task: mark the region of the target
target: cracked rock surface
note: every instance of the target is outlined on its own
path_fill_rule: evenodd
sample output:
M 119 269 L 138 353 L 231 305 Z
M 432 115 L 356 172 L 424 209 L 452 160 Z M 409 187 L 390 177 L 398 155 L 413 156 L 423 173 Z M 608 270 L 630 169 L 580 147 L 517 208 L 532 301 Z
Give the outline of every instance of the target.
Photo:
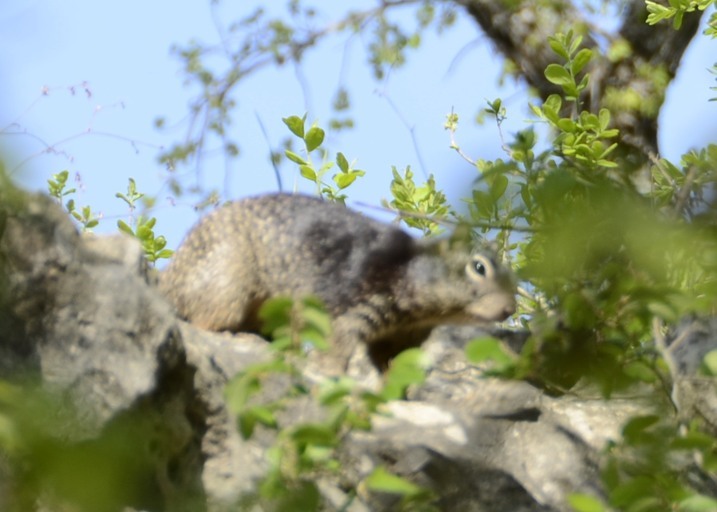
M 60 418 L 65 407 L 77 412 L 69 428 L 58 427 L 56 435 L 68 448 L 57 464 L 70 463 L 79 450 L 96 450 L 102 462 L 91 471 L 126 463 L 130 468 L 110 510 L 235 510 L 236 499 L 253 489 L 267 467 L 266 452 L 274 438 L 269 430 L 243 441 L 224 401 L 224 385 L 240 370 L 271 357 L 268 343 L 255 335 L 204 332 L 180 321 L 155 289 L 137 241 L 124 236 L 100 237 L 80 235 L 60 208 L 46 196 L 18 194 L 12 201 L 4 199 L 0 206 L 0 380 L 15 383 L 31 382 L 61 398 L 49 414 Z M 397 505 L 394 496 L 365 492 L 360 483 L 378 464 L 437 493 L 439 510 L 492 511 L 568 511 L 567 494 L 574 492 L 602 495 L 598 471 L 600 451 L 608 440 L 617 439 L 625 419 L 648 407 L 639 399 L 605 401 L 598 398 L 550 397 L 529 384 L 481 377 L 480 369 L 466 363 L 459 345 L 477 335 L 473 329 L 438 329 L 424 347 L 434 363 L 423 386 L 412 390 L 407 400 L 391 402 L 373 421 L 373 430 L 350 432 L 340 447 L 341 472 L 318 482 L 326 510 L 338 510 L 349 501 L 348 511 L 390 511 Z M 308 395 L 296 399 L 284 419 L 309 421 L 321 413 Z M 11 480 L 18 475 L 0 462 L 0 478 Z M 106 451 L 115 439 L 123 439 L 120 450 Z M 91 510 L 93 501 L 66 510 Z M 359 489 L 353 500 L 347 500 L 347 488 Z M 0 491 L 0 509 L 7 509 L 6 497 Z M 37 510 L 49 510 L 36 500 L 31 504 Z

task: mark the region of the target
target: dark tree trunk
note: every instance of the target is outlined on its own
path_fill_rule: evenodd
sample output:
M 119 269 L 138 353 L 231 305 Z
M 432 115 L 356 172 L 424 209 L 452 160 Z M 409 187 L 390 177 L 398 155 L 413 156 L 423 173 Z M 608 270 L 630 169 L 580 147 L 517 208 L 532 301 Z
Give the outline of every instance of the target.
M 702 12 L 696 12 L 685 16 L 681 29 L 676 31 L 668 21 L 652 26 L 646 24 L 647 13 L 644 0 L 629 0 L 621 12 L 622 24 L 615 33 L 598 32 L 572 2 L 561 0 L 550 2 L 535 0 L 512 2 L 485 0 L 458 0 L 505 57 L 511 60 L 529 85 L 544 99 L 553 93 L 560 92 L 559 88 L 546 80 L 544 73 L 546 66 L 558 59 L 547 44 L 547 38 L 555 33 L 584 28 L 583 46 L 597 49 L 597 40 L 608 38 L 608 45 L 621 39 L 630 45 L 631 52 L 619 60 L 613 61 L 603 56 L 594 59 L 590 71 L 592 83 L 583 101 L 583 108 L 595 112 L 602 107 L 608 107 L 613 115 L 613 125 L 620 130 L 620 141 L 633 156 L 631 164 L 640 168 L 651 156 L 659 154 L 657 143 L 657 118 L 664 99 L 665 90 L 674 77 L 682 56 L 698 29 Z M 636 152 L 638 161 L 634 161 Z

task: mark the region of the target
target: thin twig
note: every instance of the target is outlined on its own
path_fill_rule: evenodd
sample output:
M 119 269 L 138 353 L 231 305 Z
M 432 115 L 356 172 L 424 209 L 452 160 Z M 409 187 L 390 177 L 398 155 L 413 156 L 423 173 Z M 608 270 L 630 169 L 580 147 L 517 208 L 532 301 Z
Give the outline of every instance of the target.
M 677 199 L 674 208 L 673 213 L 675 217 L 679 216 L 685 206 L 690 194 L 693 182 L 696 176 L 697 170 L 696 166 L 691 166 L 686 176 L 683 184 L 677 195 Z
M 407 212 L 386 206 L 378 206 L 358 201 L 355 204 L 360 207 L 388 213 L 392 213 L 401 217 L 407 217 L 432 221 L 443 225 L 455 227 L 462 223 L 457 221 L 453 221 L 445 218 L 437 218 L 431 215 L 414 212 Z M 494 229 L 518 232 L 533 233 L 538 232 L 537 228 L 516 226 L 507 224 L 497 224 L 472 221 L 468 223 L 470 226 L 485 229 Z
M 258 112 L 255 112 L 255 116 L 259 125 L 261 131 L 263 135 L 269 149 L 270 155 L 270 161 L 275 174 L 278 189 L 279 193 L 283 191 L 283 185 L 281 175 L 278 167 L 275 160 L 272 156 L 271 142 L 269 138 L 268 133 L 263 122 L 260 117 Z
M 429 176 L 425 162 L 417 139 L 414 125 L 410 125 L 405 117 L 400 110 L 395 104 L 389 95 L 383 92 L 379 92 L 380 96 L 386 100 L 388 104 L 408 131 L 410 135 L 414 150 L 420 167 L 425 179 L 428 180 Z

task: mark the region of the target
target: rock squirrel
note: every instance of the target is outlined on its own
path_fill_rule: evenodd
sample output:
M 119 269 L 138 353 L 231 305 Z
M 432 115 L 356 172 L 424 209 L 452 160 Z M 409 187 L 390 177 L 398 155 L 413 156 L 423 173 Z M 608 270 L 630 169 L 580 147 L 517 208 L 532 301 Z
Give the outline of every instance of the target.
M 159 279 L 160 290 L 173 303 L 181 317 L 202 328 L 218 331 L 259 331 L 258 310 L 266 299 L 275 296 L 316 296 L 323 301 L 332 318 L 333 342 L 345 361 L 359 342 L 367 344 L 370 357 L 377 367 L 384 370 L 391 357 L 406 348 L 420 345 L 435 326 L 441 324 L 486 322 L 503 320 L 515 312 L 515 285 L 511 274 L 489 250 L 476 252 L 466 244 L 453 243 L 448 239 L 418 240 L 396 227 L 376 221 L 341 205 L 302 195 L 276 194 L 250 198 L 227 204 L 209 214 L 192 229 Z

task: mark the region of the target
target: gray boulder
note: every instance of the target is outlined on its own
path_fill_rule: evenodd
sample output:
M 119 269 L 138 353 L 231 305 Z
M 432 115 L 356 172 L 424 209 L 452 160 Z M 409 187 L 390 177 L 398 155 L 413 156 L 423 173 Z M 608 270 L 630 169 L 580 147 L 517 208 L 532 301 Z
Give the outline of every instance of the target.
M 267 343 L 255 335 L 204 332 L 178 320 L 154 287 L 137 241 L 125 236 L 101 237 L 79 234 L 55 202 L 41 195 L 16 194 L 0 198 L 0 380 L 24 389 L 35 388 L 55 398 L 38 415 L 54 419 L 50 437 L 58 442 L 52 462 L 57 472 L 76 471 L 80 484 L 65 481 L 52 473 L 36 488 L 38 496 L 18 496 L 16 490 L 35 469 L 18 471 L 11 453 L 0 464 L 0 498 L 1 510 L 236 510 L 235 501 L 254 490 L 267 467 L 266 454 L 276 435 L 264 428 L 249 440 L 242 439 L 224 401 L 225 383 L 244 368 L 272 357 Z M 373 418 L 373 430 L 349 432 L 337 453 L 343 465 L 339 475 L 322 475 L 317 482 L 326 510 L 395 511 L 395 496 L 368 492 L 361 482 L 378 464 L 434 492 L 438 510 L 487 511 L 568 511 L 567 495 L 576 491 L 601 496 L 602 489 L 598 472 L 601 451 L 607 441 L 618 439 L 626 418 L 650 410 L 649 400 L 551 397 L 529 384 L 486 378 L 463 358 L 461 343 L 477 335 L 473 329 L 438 329 L 424 347 L 433 363 L 425 384 L 410 391 L 408 400 L 392 402 Z M 324 413 L 308 395 L 297 397 L 280 418 L 286 423 L 319 419 Z M 281 394 L 287 382 L 268 380 L 266 394 Z M 112 500 L 95 496 L 87 487 L 110 488 Z M 313 366 L 308 381 L 321 378 L 320 367 Z M 28 459 L 30 465 L 44 456 L 38 448 L 37 457 Z M 91 468 L 77 461 L 93 461 Z M 354 498 L 347 489 L 358 489 Z

